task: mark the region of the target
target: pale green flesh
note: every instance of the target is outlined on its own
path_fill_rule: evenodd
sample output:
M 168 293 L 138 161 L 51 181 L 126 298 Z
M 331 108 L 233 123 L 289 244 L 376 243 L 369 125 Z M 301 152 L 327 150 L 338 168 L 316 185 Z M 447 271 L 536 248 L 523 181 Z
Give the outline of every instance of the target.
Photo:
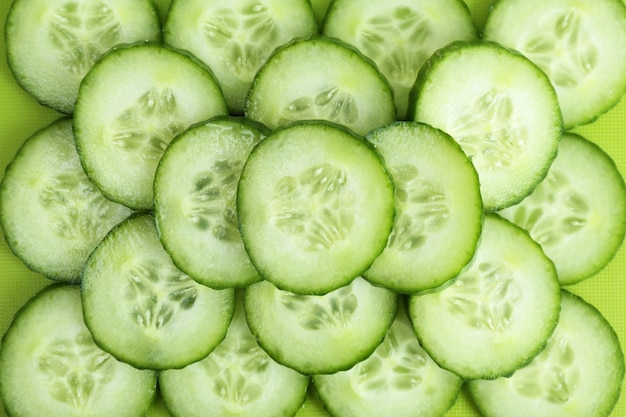
M 0 384 L 3 404 L 10 415 L 63 417 L 84 415 L 103 416 L 123 415 L 141 417 L 152 401 L 156 390 L 156 374 L 151 371 L 140 371 L 117 360 L 94 343 L 83 321 L 79 288 L 75 286 L 50 286 L 43 290 L 22 309 L 5 335 L 0 353 Z
M 155 216 L 161 240 L 177 266 L 197 281 L 214 288 L 239 287 L 255 282 L 259 278 L 245 251 L 238 228 L 236 205 L 237 184 L 244 164 L 253 146 L 265 137 L 265 133 L 253 124 L 235 119 L 218 118 L 190 129 L 176 139 L 167 150 L 158 167 L 155 182 Z
M 408 122 L 398 122 L 371 132 L 367 137 L 381 155 L 394 182 L 395 194 L 395 215 L 394 224 L 386 248 L 364 274 L 368 280 L 396 291 L 412 293 L 438 286 L 457 275 L 473 256 L 481 231 L 483 211 L 478 179 L 475 169 L 456 142 L 443 132 L 423 124 Z
M 384 416 L 407 417 L 415 416 L 434 417 L 443 415 L 454 403 L 460 391 L 462 379 L 450 372 L 439 368 L 421 347 L 403 308 L 399 308 L 397 315 L 385 339 L 372 355 L 348 370 L 328 375 L 315 375 L 313 379 L 316 390 L 326 408 L 333 416 L 352 417 L 375 417 Z
M 378 1 L 359 1 L 344 0 L 333 2 L 328 12 L 323 28 L 323 33 L 354 45 L 368 57 L 374 61 L 393 87 L 398 119 L 405 119 L 409 92 L 413 85 L 421 66 L 435 51 L 453 41 L 474 39 L 478 36 L 469 11 L 461 1 L 453 0 L 423 0 L 411 2 L 400 0 L 382 2 Z
M 624 357 L 617 337 L 610 325 L 596 309 L 583 300 L 567 292 L 563 292 L 561 317 L 557 326 L 545 349 L 528 365 L 518 370 L 510 378 L 501 378 L 489 381 L 477 380 L 469 383 L 470 392 L 477 405 L 485 417 L 519 417 L 531 415 L 539 417 L 604 417 L 609 415 L 619 397 L 624 376 Z
M 193 124 L 227 113 L 226 103 L 219 87 L 209 72 L 186 55 L 155 44 L 142 44 L 117 49 L 98 62 L 82 84 L 76 106 L 74 124 L 77 146 L 87 174 L 103 191 L 111 199 L 133 208 L 146 209 L 152 208 L 154 175 L 160 159 L 171 140 Z
M 16 78 L 24 88 L 45 104 L 65 113 L 72 113 L 80 82 L 96 61 L 111 48 L 119 44 L 150 40 L 155 41 L 160 40 L 160 27 L 155 7 L 148 1 L 103 0 L 84 2 L 78 2 L 66 0 L 44 0 L 26 1 L 20 0 L 13 3 L 7 23 L 7 51 L 10 65 Z
M 9 166 L 0 189 L 0 215 L 5 238 L 17 255 L 32 269 L 42 273 L 49 278 L 69 282 L 79 282 L 83 265 L 90 253 L 111 228 L 132 213 L 128 208 L 107 200 L 84 173 L 75 149 L 71 119 L 62 118 L 52 123 L 28 139 Z
M 541 244 L 545 252 L 554 262 L 562 285 L 572 284 L 590 277 L 599 271 L 611 260 L 623 241 L 626 230 L 626 187 L 623 179 L 610 157 L 600 148 L 578 135 L 566 133 L 561 140 L 559 152 L 546 177 L 527 198 L 518 204 L 501 211 L 501 215 L 529 231 L 530 235 Z
M 166 370 L 159 374 L 159 385 L 165 401 L 173 416 L 186 417 L 213 415 L 253 415 L 261 417 L 268 416 L 292 416 L 305 400 L 309 378 L 289 368 L 275 362 L 258 344 L 248 327 L 243 310 L 243 304 L 239 303 L 226 337 L 206 358 L 179 370 Z
M 317 29 L 315 18 L 309 4 L 303 0 L 264 0 L 260 1 L 242 0 L 231 1 L 226 4 L 221 0 L 207 1 L 202 0 L 184 1 L 174 1 L 169 13 L 164 30 L 165 41 L 173 46 L 192 52 L 210 67 L 222 86 L 231 114 L 242 114 L 246 96 L 256 72 L 266 61 L 275 48 L 293 39 L 314 34 Z
M 606 0 L 595 2 L 592 8 L 590 3 L 578 0 L 561 0 L 549 2 L 541 0 L 529 1 L 509 0 L 495 7 L 487 20 L 484 37 L 520 51 L 538 65 L 550 78 L 557 91 L 565 125 L 568 130 L 579 125 L 589 123 L 618 103 L 626 90 L 626 52 L 623 47 L 623 41 L 626 36 L 626 8 L 621 0 Z
M 392 226 L 394 201 L 392 185 L 379 157 L 364 140 L 334 125 L 316 122 L 295 124 L 271 134 L 255 148 L 244 167 L 238 188 L 238 217 L 243 240 L 251 260 L 261 275 L 279 288 L 299 293 L 322 294 L 345 285 L 366 269 L 383 249 Z
M 259 71 L 255 78 L 246 101 L 245 115 L 260 122 L 272 129 L 302 120 L 324 120 L 344 125 L 359 134 L 363 135 L 372 130 L 395 120 L 396 111 L 391 88 L 375 66 L 364 58 L 360 53 L 330 38 L 322 37 L 314 37 L 293 41 L 277 50 Z
M 484 206 L 487 211 L 501 209 L 521 201 L 544 177 L 555 156 L 562 131 L 562 120 L 556 94 L 548 78 L 533 64 L 521 55 L 492 43 L 476 42 L 456 42 L 439 51 L 424 68 L 414 88 L 409 118 L 429 124 L 446 132 L 456 139 L 473 163 L 479 175 Z M 463 69 L 464 77 L 459 77 L 459 69 Z
M 144 214 L 132 217 L 112 231 L 90 257 L 83 273 L 82 292 L 86 322 L 96 341 L 117 357 L 140 368 L 159 369 L 178 368 L 205 357 L 224 337 L 234 309 L 234 289 L 215 290 L 198 284 L 175 267 L 159 241 L 151 215 Z
M 543 347 L 556 325 L 560 303 L 560 289 L 553 264 L 544 254 L 539 246 L 522 230 L 503 219 L 490 215 L 485 218 L 482 236 L 475 258 L 470 264 L 453 282 L 438 289 L 411 297 L 409 311 L 417 335 L 424 348 L 439 365 L 467 379 L 490 378 L 509 374 L 530 361 Z
M 394 293 L 383 288 L 373 286 L 361 278 L 356 278 L 351 284 L 324 295 L 316 296 L 307 296 L 279 290 L 266 280 L 247 287 L 245 297 L 246 317 L 252 331 L 261 345 L 276 361 L 306 374 L 330 373 L 350 368 L 359 361 L 369 356 L 382 341 L 395 315 L 397 303 L 397 297 Z

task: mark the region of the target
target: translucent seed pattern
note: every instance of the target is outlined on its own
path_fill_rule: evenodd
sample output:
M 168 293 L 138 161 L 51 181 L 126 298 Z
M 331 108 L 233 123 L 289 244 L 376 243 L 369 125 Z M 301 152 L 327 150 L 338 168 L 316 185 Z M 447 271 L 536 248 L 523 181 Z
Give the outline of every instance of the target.
M 312 251 L 330 250 L 336 242 L 343 241 L 347 238 L 354 223 L 354 210 L 355 202 L 353 194 L 345 189 L 348 178 L 345 172 L 327 163 L 312 167 L 304 171 L 298 177 L 286 176 L 277 182 L 272 202 L 272 223 L 285 233 L 299 238 L 295 241 L 303 250 Z
M 351 381 L 353 389 L 358 393 L 373 390 L 412 390 L 422 383 L 427 362 L 427 356 L 415 337 L 408 339 L 394 331 L 393 326 L 383 342 L 369 358 L 357 364 L 351 374 Z
M 475 165 L 482 170 L 492 170 L 510 166 L 512 161 L 516 159 L 517 155 L 524 151 L 528 135 L 525 123 L 515 123 L 515 111 L 513 103 L 509 95 L 496 89 L 492 89 L 479 97 L 470 112 L 463 114 L 450 126 L 450 130 L 465 152 L 472 160 Z
M 53 51 L 56 55 L 57 60 L 71 73 L 83 77 L 103 52 L 119 42 L 121 26 L 114 12 L 102 2 L 96 1 L 85 2 L 74 1 L 66 3 L 61 7 L 53 11 L 49 17 L 49 26 L 48 31 L 49 37 L 56 49 Z
M 432 32 L 432 25 L 426 16 L 407 6 L 403 5 L 394 8 L 388 13 L 378 13 L 370 18 L 364 19 L 361 27 L 356 31 L 357 35 L 355 43 L 360 50 L 377 63 L 382 73 L 392 81 L 410 87 L 417 76 L 419 69 L 429 56 L 429 52 L 424 47 L 426 39 Z
M 184 120 L 177 106 L 176 99 L 172 90 L 168 88 L 164 89 L 159 89 L 155 87 L 140 97 L 134 105 L 123 111 L 111 125 L 109 135 L 114 146 L 125 151 L 133 153 L 145 160 L 158 161 L 173 137 L 183 131 L 185 127 L 177 120 Z
M 279 125 L 283 125 L 295 121 L 319 119 L 338 123 L 348 125 L 356 123 L 359 118 L 359 111 L 354 97 L 348 92 L 341 91 L 338 87 L 333 87 L 329 89 L 321 92 L 314 97 L 308 96 L 300 97 L 294 100 L 285 108 L 280 112 Z
M 138 325 L 146 329 L 161 329 L 180 311 L 192 308 L 197 298 L 198 290 L 193 280 L 178 270 L 172 265 L 168 265 L 158 261 L 145 259 L 132 264 L 126 271 L 126 284 L 123 288 L 124 299 L 131 304 L 132 318 Z
M 51 342 L 37 359 L 37 364 L 48 390 L 49 395 L 55 400 L 66 404 L 78 410 L 86 409 L 92 399 L 99 396 L 103 388 L 114 376 L 113 361 L 112 357 L 98 348 L 87 331 L 76 334 L 74 338 L 60 339 Z
M 351 287 L 343 287 L 325 295 L 319 296 L 305 296 L 287 292 L 281 292 L 279 298 L 280 302 L 289 309 L 297 313 L 299 322 L 302 327 L 307 330 L 317 330 L 338 329 L 348 327 L 351 319 L 358 306 L 358 299 L 353 293 Z
M 523 298 L 517 284 L 513 280 L 511 274 L 504 266 L 492 264 L 488 262 L 480 262 L 472 265 L 468 271 L 458 277 L 456 281 L 442 292 L 444 304 L 450 312 L 457 314 L 465 319 L 468 325 L 492 331 L 503 331 L 509 326 L 515 307 Z
M 182 210 L 187 219 L 199 229 L 208 230 L 218 240 L 239 242 L 241 240 L 238 229 L 236 210 L 236 198 L 237 186 L 243 164 L 242 160 L 220 160 L 213 163 L 210 169 L 198 175 L 194 181 L 192 189 L 182 203 Z
M 226 406 L 232 413 L 240 413 L 240 407 L 260 399 L 265 387 L 258 382 L 262 380 L 261 375 L 267 370 L 271 363 L 269 356 L 260 348 L 251 334 L 242 333 L 234 337 L 228 337 L 201 363 L 206 373 L 210 378 L 210 388 L 214 394 L 227 401 Z
M 564 404 L 569 400 L 580 378 L 580 372 L 576 365 L 574 351 L 568 341 L 563 337 L 554 336 L 548 343 L 545 349 L 526 367 L 516 372 L 512 380 L 515 388 L 519 394 L 529 398 L 542 399 L 555 404 Z
M 48 222 L 51 232 L 64 239 L 82 241 L 95 241 L 101 238 L 108 230 L 111 225 L 107 219 L 119 212 L 122 208 L 106 199 L 95 186 L 91 183 L 80 169 L 70 169 L 51 177 L 40 178 L 38 196 L 40 204 L 46 211 Z
M 450 214 L 445 195 L 426 180 L 422 179 L 417 168 L 412 165 L 403 165 L 390 170 L 394 179 L 396 204 L 396 215 L 393 228 L 388 241 L 388 248 L 399 251 L 415 250 L 425 244 L 428 234 L 442 227 L 446 222 Z
M 533 238 L 544 247 L 558 245 L 566 238 L 584 230 L 588 224 L 590 211 L 585 198 L 569 183 L 567 176 L 555 169 L 551 169 L 545 179 L 536 188 L 531 195 L 520 204 L 509 208 L 502 214 L 529 232 Z
M 521 42 L 521 51 L 542 68 L 557 87 L 563 87 L 572 88 L 576 87 L 592 73 L 598 64 L 598 49 L 585 29 L 581 12 L 574 10 L 567 9 L 558 14 L 543 16 L 538 24 L 538 30 L 533 31 L 534 36 Z
M 224 7 L 208 14 L 202 25 L 202 29 L 206 39 L 212 47 L 221 51 L 222 61 L 230 73 L 242 79 L 251 79 L 280 41 L 281 37 L 280 31 L 273 17 L 273 11 L 265 4 L 255 1 L 243 2 L 238 8 Z

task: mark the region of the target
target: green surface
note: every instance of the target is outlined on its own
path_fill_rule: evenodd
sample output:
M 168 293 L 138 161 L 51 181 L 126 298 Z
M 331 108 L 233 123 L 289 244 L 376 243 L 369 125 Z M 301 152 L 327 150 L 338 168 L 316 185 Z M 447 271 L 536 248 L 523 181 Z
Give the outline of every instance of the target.
M 62 115 L 41 106 L 17 85 L 6 65 L 4 36 L 0 44 L 0 125 L 0 167 L 1 175 L 23 141 L 34 132 Z M 626 245 L 623 245 L 616 257 L 600 274 L 567 289 L 596 306 L 616 330 L 623 346 L 626 346 L 626 310 L 624 302 L 626 298 Z M 28 271 L 11 252 L 2 238 L 0 242 L 0 333 L 4 334 L 14 314 L 27 299 L 50 282 L 39 275 Z M 616 162 L 622 174 L 626 176 L 626 100 L 623 99 L 619 105 L 598 119 L 595 123 L 577 128 L 575 131 L 601 146 Z M 456 403 L 446 417 L 475 417 L 479 416 L 464 390 Z M 319 417 L 327 415 L 311 393 L 308 401 L 299 413 L 297 417 Z M 479 26 L 483 22 L 491 4 L 489 0 L 467 0 Z M 611 417 L 626 417 L 626 395 L 623 388 L 621 397 Z M 0 0 L 1 33 L 4 33 L 4 21 L 11 0 Z M 156 407 L 147 415 L 160 416 L 165 414 Z M 159 0 L 162 10 L 166 9 L 167 0 Z M 5 417 L 5 413 L 0 410 L 0 417 Z

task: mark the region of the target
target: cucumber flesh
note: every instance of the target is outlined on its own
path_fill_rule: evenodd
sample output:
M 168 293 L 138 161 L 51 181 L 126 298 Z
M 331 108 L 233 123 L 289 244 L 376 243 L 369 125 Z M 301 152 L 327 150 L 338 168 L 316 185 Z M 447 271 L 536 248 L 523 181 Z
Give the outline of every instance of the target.
M 523 417 L 531 415 L 538 417 L 605 417 L 610 415 L 619 397 L 624 377 L 624 357 L 619 340 L 614 330 L 598 310 L 581 298 L 564 290 L 562 298 L 562 309 L 559 322 L 545 349 L 527 366 L 516 371 L 511 377 L 492 380 L 469 381 L 469 392 L 480 412 L 486 417 Z
M 0 353 L 0 396 L 8 415 L 24 417 L 46 416 L 55 417 L 80 416 L 119 416 L 142 417 L 154 399 L 156 391 L 156 373 L 149 370 L 139 370 L 117 360 L 95 344 L 83 320 L 79 286 L 55 284 L 44 288 L 19 311 L 3 338 Z
M 522 229 L 495 215 L 487 215 L 485 219 L 481 240 L 474 259 L 467 268 L 451 282 L 437 289 L 411 296 L 409 304 L 409 314 L 421 345 L 442 368 L 449 370 L 468 380 L 477 379 L 489 379 L 510 374 L 528 363 L 542 350 L 557 324 L 560 308 L 560 288 L 553 263 L 547 258 L 537 243 Z

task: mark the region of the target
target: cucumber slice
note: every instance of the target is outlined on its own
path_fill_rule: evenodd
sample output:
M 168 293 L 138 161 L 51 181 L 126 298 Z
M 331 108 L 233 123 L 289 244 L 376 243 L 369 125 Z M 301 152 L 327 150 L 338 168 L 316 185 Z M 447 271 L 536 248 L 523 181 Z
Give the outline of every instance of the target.
M 88 175 L 110 199 L 135 209 L 150 209 L 153 203 L 153 181 L 158 162 L 171 139 L 191 125 L 215 116 L 228 114 L 221 90 L 210 73 L 188 56 L 155 44 L 140 44 L 115 49 L 99 61 L 86 76 L 81 86 L 75 109 L 74 128 L 79 155 Z
M 237 207 L 240 230 L 247 251 L 258 273 L 281 289 L 303 294 L 323 294 L 346 285 L 369 267 L 385 246 L 392 226 L 394 211 L 393 186 L 378 154 L 364 139 L 338 126 L 319 122 L 300 122 L 275 131 L 255 147 L 244 166 L 239 183 Z
M 559 315 L 561 293 L 554 266 L 534 240 L 522 229 L 495 215 L 489 215 L 485 217 L 481 241 L 473 261 L 453 282 L 436 290 L 410 297 L 409 312 L 416 333 L 423 347 L 440 366 L 457 374 L 466 379 L 488 379 L 510 374 L 532 360 L 542 349 L 555 328 Z
M 164 401 L 173 417 L 236 416 L 277 417 L 287 417 L 294 416 L 306 399 L 309 378 L 294 370 L 277 363 L 260 347 L 248 327 L 243 308 L 243 293 L 239 293 L 237 307 L 226 337 L 206 358 L 179 370 L 165 370 L 159 374 L 159 384 Z
M 197 281 L 214 288 L 240 287 L 258 281 L 259 277 L 246 252 L 238 228 L 236 206 L 237 186 L 241 171 L 253 147 L 266 136 L 267 130 L 262 126 L 244 119 L 218 117 L 207 122 L 190 128 L 172 141 L 163 156 L 157 169 L 154 186 L 155 204 L 154 213 L 161 241 L 177 267 Z
M 562 120 L 556 94 L 547 76 L 529 60 L 521 55 L 494 43 L 481 41 L 459 42 L 451 44 L 435 53 L 422 68 L 411 94 L 409 118 L 426 123 L 443 130 L 456 139 L 475 165 L 479 175 L 485 210 L 496 210 L 515 204 L 528 195 L 545 176 L 556 154 L 562 131 Z
M 620 248 L 626 234 L 626 185 L 614 161 L 597 145 L 574 133 L 565 133 L 561 141 L 558 154 L 545 179 L 523 202 L 499 212 L 504 217 L 529 231 L 530 235 L 541 244 L 545 252 L 555 263 L 561 285 L 574 284 L 592 276 L 605 267 Z
M 363 276 L 374 284 L 382 285 L 395 291 L 412 293 L 435 287 L 456 276 L 473 257 L 481 233 L 483 214 L 481 195 L 476 171 L 459 146 L 449 135 L 428 125 L 412 122 L 396 122 L 369 133 L 367 137 L 381 155 L 395 186 L 395 218 L 393 227 L 386 247 Z
M 142 417 L 154 399 L 156 390 L 156 375 L 154 371 L 136 369 L 116 359 L 96 346 L 84 323 L 81 308 L 80 290 L 78 286 L 56 284 L 45 288 L 34 297 L 18 312 L 3 339 L 0 354 L 0 393 L 6 412 L 13 417 L 37 417 L 41 416 L 56 417 L 79 416 L 110 417 L 115 416 Z
M 245 114 L 250 118 L 258 121 L 273 129 L 297 121 L 319 119 L 343 125 L 361 135 L 396 120 L 396 112 L 392 90 L 385 78 L 381 75 L 376 66 L 355 49 L 338 40 L 320 36 L 314 36 L 306 39 L 298 39 L 278 48 L 261 68 L 254 79 L 246 101 Z
M 484 31 L 484 38 L 518 50 L 534 62 L 548 75 L 557 91 L 566 129 L 590 122 L 616 105 L 626 92 L 626 49 L 623 44 L 626 37 L 626 6 L 622 0 L 602 0 L 591 2 L 580 0 L 500 0 L 488 15 Z
M 85 265 L 81 286 L 85 321 L 97 344 L 119 359 L 136 367 L 159 370 L 183 367 L 208 355 L 224 338 L 234 310 L 234 290 L 214 290 L 198 284 L 175 267 L 159 241 L 152 216 L 148 214 L 137 214 L 114 228 L 92 254 Z
M 401 303 L 394 321 L 385 339 L 372 355 L 348 370 L 330 374 L 313 376 L 313 381 L 317 392 L 326 409 L 334 417 L 378 417 L 383 416 L 406 417 L 439 417 L 444 415 L 454 404 L 459 394 L 463 380 L 458 376 L 439 367 L 420 346 L 405 311 Z
M 436 50 L 455 40 L 471 40 L 477 38 L 477 31 L 467 5 L 461 0 L 363 0 L 359 1 L 347 0 L 335 0 L 328 9 L 323 27 L 323 33 L 353 45 L 375 62 L 382 73 L 393 87 L 398 120 L 406 117 L 409 93 L 423 64 Z
M 484 417 L 525 417 L 531 415 L 535 417 L 608 417 L 619 399 L 624 376 L 624 357 L 618 337 L 611 326 L 597 309 L 581 298 L 564 290 L 562 298 L 562 308 L 559 322 L 547 346 L 529 365 L 517 371 L 510 377 L 488 381 L 478 380 L 469 382 L 469 393 Z
M 177 48 L 189 51 L 211 68 L 222 88 L 231 114 L 242 114 L 247 93 L 257 72 L 275 48 L 288 42 L 293 38 L 309 36 L 317 32 L 317 23 L 308 0 L 231 0 L 227 3 L 220 0 L 174 0 L 171 5 L 164 29 L 164 41 Z
M 0 187 L 0 222 L 6 240 L 13 252 L 31 269 L 51 279 L 75 283 L 80 282 L 82 267 L 89 255 L 111 228 L 132 213 L 130 209 L 107 200 L 97 188 L 90 182 L 82 168 L 75 146 L 72 130 L 72 119 L 62 118 L 41 129 L 25 141 L 8 167 Z
M 65 113 L 72 113 L 81 81 L 100 56 L 116 45 L 141 41 L 159 41 L 161 37 L 159 16 L 151 0 L 95 0 L 81 1 L 59 0 L 14 0 L 11 5 L 7 17 L 5 31 L 8 64 L 17 82 L 43 104 Z
M 331 373 L 348 369 L 371 355 L 376 348 L 383 340 L 395 317 L 398 302 L 396 294 L 381 287 L 373 286 L 361 277 L 357 277 L 349 285 L 323 295 L 302 295 L 280 290 L 268 281 L 262 281 L 245 288 L 244 304 L 247 322 L 260 345 L 274 360 L 303 374 L 311 375 Z

